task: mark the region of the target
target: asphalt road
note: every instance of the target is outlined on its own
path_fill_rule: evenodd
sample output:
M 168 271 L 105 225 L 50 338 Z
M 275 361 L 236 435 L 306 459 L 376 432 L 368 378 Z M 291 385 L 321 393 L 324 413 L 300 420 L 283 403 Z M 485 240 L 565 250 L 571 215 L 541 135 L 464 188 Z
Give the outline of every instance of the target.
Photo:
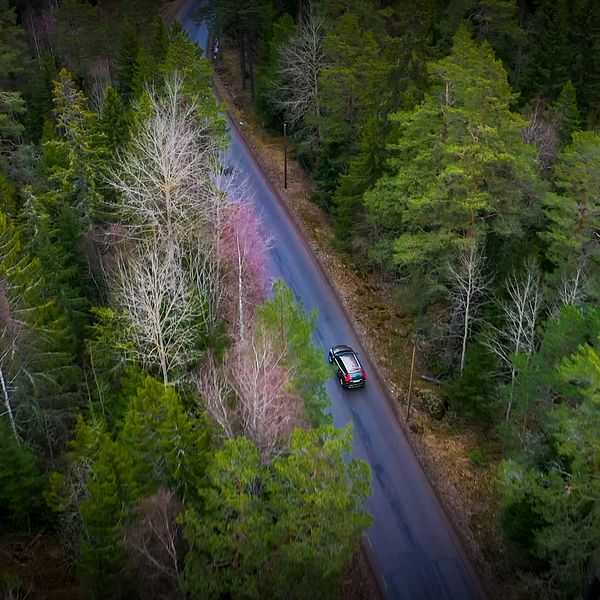
M 393 413 L 385 391 L 358 339 L 346 314 L 316 261 L 266 177 L 230 120 L 232 142 L 229 152 L 229 162 L 239 176 L 245 178 L 266 233 L 272 240 L 268 258 L 269 275 L 274 278 L 282 277 L 308 309 L 316 308 L 318 313 L 313 342 L 323 349 L 324 359 L 330 346 L 342 343 L 350 345 L 358 352 L 369 378 L 365 388 L 345 391 L 333 377 L 325 387 L 331 399 L 335 426 L 340 427 L 352 421 L 354 430 L 353 455 L 368 462 L 372 470 L 372 494 L 367 502 L 367 508 L 374 517 L 374 524 L 366 534 L 365 543 L 383 594 L 388 598 L 408 600 L 433 599 L 466 600 L 486 597 L 485 593 L 456 535 Z M 190 15 L 201 2 L 192 1 L 182 8 L 178 16 L 191 39 L 206 49 L 207 27 L 195 25 Z

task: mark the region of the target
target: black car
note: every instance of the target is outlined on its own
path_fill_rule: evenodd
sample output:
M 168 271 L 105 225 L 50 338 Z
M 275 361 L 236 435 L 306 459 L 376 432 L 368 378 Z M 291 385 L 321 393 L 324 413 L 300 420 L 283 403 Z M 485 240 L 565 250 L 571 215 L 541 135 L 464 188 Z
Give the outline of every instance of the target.
M 353 388 L 365 386 L 367 376 L 361 365 L 357 355 L 352 348 L 346 345 L 338 345 L 330 348 L 328 356 L 330 363 L 334 364 L 337 368 L 337 375 L 340 385 L 345 388 Z

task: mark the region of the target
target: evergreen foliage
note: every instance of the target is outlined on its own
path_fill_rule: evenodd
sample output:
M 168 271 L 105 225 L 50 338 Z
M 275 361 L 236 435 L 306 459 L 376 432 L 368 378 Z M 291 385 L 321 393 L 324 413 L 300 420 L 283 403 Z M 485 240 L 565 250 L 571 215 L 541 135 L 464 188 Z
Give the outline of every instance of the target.
M 136 32 L 132 24 L 127 19 L 123 24 L 121 29 L 116 59 L 116 66 L 118 89 L 126 106 L 134 98 L 134 86 L 137 72 L 139 67 L 138 60 L 140 49 L 140 43 Z
M 558 288 L 564 280 L 572 280 L 577 277 L 581 278 L 581 291 L 579 296 L 585 295 L 591 301 L 596 301 L 600 298 L 598 285 L 600 274 L 600 244 L 597 234 L 600 223 L 600 180 L 599 176 L 600 160 L 600 136 L 591 132 L 575 132 L 572 137 L 572 143 L 563 151 L 555 168 L 554 190 L 546 195 L 545 209 L 549 224 L 548 231 L 543 235 L 548 242 L 548 256 L 555 268 L 550 277 Z
M 1 299 L 2 305 L 0 344 L 0 367 L 2 371 L 2 399 L 3 413 L 9 420 L 15 438 L 24 438 L 52 452 L 60 448 L 65 441 L 69 423 L 77 406 L 76 386 L 78 375 L 69 352 L 69 332 L 66 323 L 43 281 L 39 261 L 31 258 L 23 251 L 18 232 L 5 216 L 0 213 L 0 281 L 2 285 Z
M 533 44 L 524 73 L 520 82 L 520 88 L 525 98 L 531 98 L 540 94 L 548 100 L 554 101 L 569 78 L 570 71 L 571 55 L 568 33 L 569 29 L 568 3 L 564 0 L 543 0 L 536 14 L 536 28 Z
M 467 29 L 462 27 L 456 35 L 451 55 L 429 66 L 435 85 L 423 103 L 412 111 L 392 115 L 399 128 L 389 163 L 390 174 L 380 179 L 372 191 L 364 195 L 368 217 L 385 238 L 378 243 L 386 248 L 391 262 L 411 276 L 422 277 L 435 289 L 442 269 L 468 239 L 495 234 L 506 244 L 525 235 L 539 213 L 535 205 L 539 184 L 534 170 L 531 150 L 519 139 L 523 121 L 509 109 L 515 97 L 507 81 L 505 71 L 486 43 L 479 45 L 472 40 Z
M 79 509 L 85 535 L 82 550 L 82 560 L 99 590 L 104 590 L 104 594 L 127 590 L 128 580 L 126 573 L 125 552 L 120 542 L 124 527 L 138 501 L 153 494 L 160 489 L 171 489 L 183 503 L 193 499 L 203 481 L 210 445 L 209 425 L 203 418 L 191 418 L 183 408 L 175 390 L 164 386 L 150 377 L 137 378 L 122 426 L 114 441 L 109 434 L 82 423 L 79 428 L 77 446 L 85 449 L 81 459 L 90 454 L 85 448 L 98 435 L 92 446 L 96 448 L 96 456 L 90 466 L 86 482 L 87 494 Z
M 572 134 L 581 129 L 581 119 L 577 103 L 576 90 L 571 80 L 568 80 L 563 87 L 559 96 L 553 106 L 558 114 L 559 121 L 559 129 L 562 141 L 566 145 L 570 143 Z
M 56 10 L 55 19 L 56 24 L 53 39 L 54 45 L 69 70 L 77 77 L 81 77 L 85 74 L 88 67 L 88 63 L 99 55 L 102 31 L 98 26 L 98 8 L 86 0 L 64 0 Z
M 509 534 L 517 541 L 528 540 L 527 549 L 531 555 L 544 561 L 540 576 L 547 590 L 557 597 L 582 597 L 588 570 L 594 566 L 589 562 L 600 540 L 598 505 L 597 499 L 599 495 L 597 469 L 600 447 L 598 384 L 600 380 L 600 358 L 598 354 L 598 314 L 591 313 L 594 328 L 592 345 L 584 343 L 573 352 L 558 347 L 553 361 L 546 363 L 552 387 L 560 395 L 553 399 L 547 413 L 546 437 L 538 446 L 529 448 L 530 457 L 505 461 L 500 474 L 500 484 L 506 516 L 520 513 L 521 532 L 506 519 Z M 578 319 L 583 325 L 582 316 L 571 309 L 561 319 Z M 553 328 L 551 332 L 556 335 L 559 329 Z
M 17 440 L 3 418 L 0 422 L 0 463 L 2 467 L 0 471 L 0 508 L 2 512 L 2 522 L 11 526 L 30 526 L 41 520 L 44 515 L 44 506 L 42 494 L 46 479 L 40 471 L 37 455 Z
M 336 595 L 342 571 L 370 518 L 364 511 L 363 504 L 369 492 L 368 469 L 364 463 L 352 459 L 347 462 L 343 458 L 350 451 L 351 431 L 325 427 L 311 431 L 297 430 L 292 440 L 289 454 L 276 458 L 272 465 L 262 465 L 257 447 L 245 438 L 229 441 L 216 454 L 208 472 L 208 485 L 202 492 L 204 513 L 189 508 L 182 517 L 185 535 L 190 545 L 183 575 L 183 588 L 194 598 L 240 597 L 261 598 L 267 595 L 274 598 L 329 598 Z
M 257 309 L 258 319 L 275 333 L 275 339 L 285 346 L 287 359 L 286 366 L 291 369 L 293 374 L 290 384 L 293 390 L 299 394 L 303 401 L 309 421 L 315 426 L 329 422 L 331 418 L 326 411 L 329 405 L 329 400 L 324 388 L 324 383 L 331 375 L 331 371 L 323 358 L 322 352 L 312 344 L 311 337 L 316 322 L 316 311 L 306 314 L 302 303 L 295 303 L 293 291 L 281 280 L 277 280 L 273 287 L 273 297 Z
M 182 235 L 175 264 L 214 286 L 206 297 L 193 291 L 194 312 L 179 331 L 191 341 L 169 387 L 150 378 L 130 336 L 113 304 L 118 265 L 149 232 L 141 226 L 134 236 L 120 219 L 124 199 L 107 182 L 106 174 L 120 172 L 124 156 L 140 139 L 154 106 L 178 77 L 177 110 L 194 105 L 183 142 L 199 132 L 192 154 L 212 143 L 214 159 L 226 140 L 225 121 L 213 94 L 211 64 L 178 24 L 166 27 L 153 0 L 118 1 L 62 0 L 54 11 L 49 3 L 0 0 L 0 460 L 0 505 L 4 527 L 32 533 L 50 519 L 40 498 L 59 516 L 55 522 L 87 587 L 99 597 L 141 597 L 164 566 L 132 546 L 131 535 L 153 528 L 144 509 L 165 508 L 175 553 L 170 591 L 191 597 L 328 598 L 338 595 L 341 574 L 370 520 L 363 507 L 369 491 L 367 465 L 350 458 L 351 431 L 331 429 L 324 383 L 332 373 L 311 338 L 316 321 L 281 280 L 275 283 L 272 298 L 243 317 L 257 349 L 274 339 L 282 414 L 314 428 L 282 433 L 285 443 L 269 454 L 241 436 L 229 373 L 239 342 L 219 295 L 224 264 L 193 263 L 195 257 L 211 259 L 222 251 L 222 165 L 201 166 L 202 201 Z M 352 254 L 408 299 L 402 313 L 414 316 L 425 342 L 422 365 L 444 363 L 444 389 L 464 428 L 474 426 L 504 439 L 498 481 L 502 527 L 527 559 L 527 593 L 560 598 L 585 597 L 585 584 L 597 571 L 600 536 L 598 507 L 600 336 L 598 241 L 599 156 L 596 129 L 600 107 L 600 4 L 593 0 L 320 1 L 212 0 L 203 7 L 222 48 L 232 41 L 239 49 L 240 78 L 266 124 L 279 132 L 284 119 L 297 156 L 319 184 L 315 198 L 333 217 L 338 247 Z M 485 254 L 484 284 L 465 361 L 454 371 L 452 356 L 459 308 L 446 274 L 474 244 Z M 209 405 L 190 382 L 200 355 L 213 356 L 213 377 L 203 388 L 231 421 L 219 428 L 202 410 Z M 530 323 L 517 319 L 519 287 L 527 277 L 537 286 L 539 269 L 523 268 L 525 256 L 538 260 L 546 290 L 537 289 Z M 491 333 L 515 337 L 499 351 L 505 372 L 498 375 Z M 438 340 L 449 309 L 448 343 Z M 170 290 L 173 270 L 157 289 Z M 482 451 L 472 449 L 472 462 L 482 464 Z M 162 200 L 173 189 L 161 179 Z M 0 587 L 14 591 L 16 583 L 2 580 Z M 199 322 L 212 310 L 210 327 Z M 138 246 L 145 260 L 151 245 Z M 508 398 L 508 415 L 497 409 Z M 153 305 L 162 314 L 168 300 Z M 532 308 L 521 298 L 521 313 Z M 141 169 L 142 182 L 152 169 Z M 229 438 L 224 444 L 213 429 Z

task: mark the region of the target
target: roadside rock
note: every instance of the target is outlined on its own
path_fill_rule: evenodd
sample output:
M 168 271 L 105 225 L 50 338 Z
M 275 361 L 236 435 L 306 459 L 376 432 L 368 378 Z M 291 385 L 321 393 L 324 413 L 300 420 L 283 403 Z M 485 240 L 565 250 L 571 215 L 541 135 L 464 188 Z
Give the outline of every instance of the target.
M 428 388 L 416 388 L 414 391 L 415 405 L 424 410 L 433 418 L 437 420 L 443 419 L 446 413 L 447 406 L 447 402 L 432 390 Z

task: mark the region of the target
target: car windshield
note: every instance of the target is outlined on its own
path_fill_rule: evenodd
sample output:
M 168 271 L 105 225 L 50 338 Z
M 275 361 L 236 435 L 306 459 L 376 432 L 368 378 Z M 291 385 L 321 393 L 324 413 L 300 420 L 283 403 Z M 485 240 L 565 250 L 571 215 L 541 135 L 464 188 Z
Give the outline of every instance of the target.
M 360 371 L 361 369 L 360 365 L 355 354 L 342 354 L 340 357 L 344 365 L 348 372 Z

